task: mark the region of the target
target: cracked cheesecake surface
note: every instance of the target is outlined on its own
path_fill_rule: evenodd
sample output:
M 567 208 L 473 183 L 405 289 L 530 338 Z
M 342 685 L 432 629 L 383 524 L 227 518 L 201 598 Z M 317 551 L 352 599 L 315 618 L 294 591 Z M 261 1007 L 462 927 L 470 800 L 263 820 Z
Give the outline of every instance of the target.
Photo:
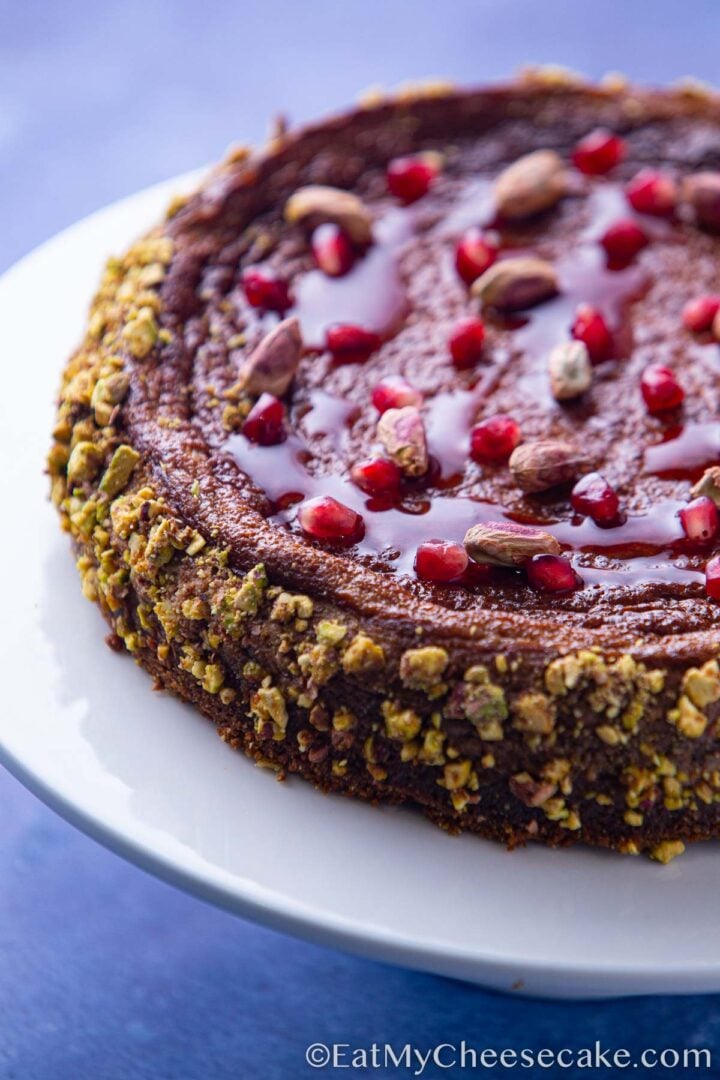
M 116 646 L 128 649 L 159 683 L 193 702 L 214 721 L 224 739 L 282 773 L 299 772 L 320 786 L 371 799 L 419 804 L 438 824 L 506 841 L 585 842 L 669 858 L 687 841 L 719 832 L 720 552 L 720 295 L 715 296 L 720 250 L 720 139 L 716 97 L 694 88 L 649 93 L 619 84 L 595 87 L 536 72 L 511 86 L 466 92 L 438 87 L 379 102 L 276 139 L 259 155 L 238 150 L 156 229 L 107 266 L 84 341 L 65 371 L 50 465 L 54 500 L 76 548 L 85 594 L 104 609 Z

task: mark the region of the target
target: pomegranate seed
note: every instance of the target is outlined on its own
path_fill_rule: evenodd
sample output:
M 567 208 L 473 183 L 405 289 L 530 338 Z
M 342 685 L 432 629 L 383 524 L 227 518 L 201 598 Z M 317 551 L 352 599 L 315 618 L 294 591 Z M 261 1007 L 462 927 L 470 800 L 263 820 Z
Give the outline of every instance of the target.
M 710 560 L 706 566 L 706 591 L 708 596 L 713 599 L 720 600 L 720 554 Z
M 662 365 L 655 364 L 647 366 L 641 375 L 641 391 L 647 408 L 650 413 L 659 413 L 676 408 L 681 404 L 685 396 L 684 391 L 672 370 Z
M 572 507 L 577 513 L 589 516 L 598 524 L 607 525 L 617 521 L 619 512 L 619 499 L 614 489 L 600 473 L 592 472 L 581 478 L 572 489 L 570 499 Z
M 666 174 L 652 169 L 642 169 L 636 175 L 626 186 L 625 193 L 630 205 L 638 212 L 655 216 L 667 216 L 674 211 L 678 198 L 677 186 L 674 180 Z
M 372 403 L 380 414 L 392 408 L 401 408 L 407 406 L 421 406 L 423 402 L 423 395 L 400 376 L 391 376 L 377 384 L 372 391 Z
M 244 422 L 242 432 L 248 440 L 262 446 L 274 445 L 284 440 L 285 436 L 284 425 L 285 409 L 283 403 L 274 395 L 264 392 L 255 403 Z
M 507 460 L 520 441 L 520 428 L 516 421 L 509 416 L 499 414 L 488 418 L 472 428 L 470 439 L 470 452 L 472 459 L 481 464 L 502 462 Z
M 450 582 L 460 578 L 467 568 L 469 560 L 463 544 L 439 540 L 430 540 L 419 545 L 417 549 L 415 561 L 415 570 L 418 577 L 423 580 L 438 582 Z
M 388 165 L 386 175 L 389 191 L 406 205 L 415 202 L 428 192 L 439 171 L 437 164 L 430 157 L 416 156 L 394 158 Z
M 330 496 L 319 496 L 303 503 L 299 508 L 297 517 L 301 528 L 305 534 L 314 539 L 332 541 L 359 541 L 364 536 L 364 523 L 362 517 L 349 507 Z
M 533 557 L 526 563 L 525 567 L 530 585 L 536 590 L 544 592 L 563 592 L 573 590 L 581 584 L 581 580 L 567 559 L 563 556 L 548 554 L 541 554 Z
M 600 240 L 611 262 L 623 265 L 629 263 L 649 242 L 647 235 L 638 223 L 631 219 L 621 219 L 607 229 Z
M 283 312 L 291 306 L 288 283 L 282 279 L 274 276 L 268 272 L 256 269 L 249 269 L 243 275 L 243 286 L 246 297 L 251 306 L 262 309 Z
M 341 324 L 328 328 L 326 335 L 326 347 L 331 353 L 335 361 L 340 363 L 365 362 L 371 354 L 380 348 L 381 342 L 379 335 L 354 324 Z
M 367 494 L 374 496 L 391 495 L 398 491 L 402 477 L 401 469 L 392 461 L 381 457 L 376 457 L 357 463 L 351 470 L 351 478 L 354 484 Z
M 624 159 L 626 151 L 626 145 L 623 139 L 609 131 L 599 127 L 580 140 L 576 145 L 572 153 L 572 162 L 579 171 L 586 175 L 601 175 L 608 172 Z
M 715 316 L 720 308 L 720 296 L 714 295 L 702 295 L 687 302 L 683 308 L 682 317 L 685 328 L 696 333 L 707 331 L 711 329 Z
M 498 253 L 498 245 L 482 232 L 480 228 L 474 227 L 465 232 L 458 243 L 455 252 L 455 266 L 460 278 L 469 286 L 488 269 L 496 260 Z
M 596 309 L 589 305 L 582 304 L 577 309 L 574 321 L 571 328 L 573 338 L 585 344 L 592 364 L 596 364 L 609 359 L 613 351 L 613 339 L 604 318 Z
M 479 318 L 472 317 L 458 321 L 449 339 L 449 348 L 455 367 L 461 370 L 469 368 L 481 358 L 485 334 L 485 326 Z
M 462 584 L 470 587 L 477 586 L 486 586 L 492 582 L 496 577 L 496 573 L 497 567 L 486 564 L 480 564 L 473 561 L 469 560 L 467 567 L 461 578 Z
M 314 230 L 311 240 L 312 251 L 318 266 L 327 276 L 336 277 L 343 276 L 351 269 L 355 261 L 355 252 L 351 241 L 346 233 L 336 225 L 327 223 L 320 226 Z
M 707 496 L 700 496 L 692 501 L 678 513 L 687 538 L 695 543 L 702 544 L 714 540 L 720 530 L 720 517 L 716 504 Z

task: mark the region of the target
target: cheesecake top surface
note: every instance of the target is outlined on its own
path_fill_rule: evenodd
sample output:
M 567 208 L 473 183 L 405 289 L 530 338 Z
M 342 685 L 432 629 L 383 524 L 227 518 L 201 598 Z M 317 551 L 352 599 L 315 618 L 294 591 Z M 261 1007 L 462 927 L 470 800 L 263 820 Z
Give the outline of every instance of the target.
M 541 652 L 548 646 L 626 648 L 641 640 L 647 653 L 681 656 L 716 645 L 720 610 L 705 576 L 720 548 L 707 473 L 720 462 L 720 351 L 707 313 L 693 324 L 685 305 L 717 289 L 720 244 L 698 175 L 710 185 L 720 159 L 717 101 L 702 95 L 527 83 L 480 91 L 445 91 L 375 104 L 277 138 L 263 153 L 228 159 L 163 227 L 173 242 L 173 257 L 161 289 L 163 342 L 149 357 L 137 359 L 125 418 L 134 445 L 148 456 L 165 492 L 187 520 L 224 542 L 240 565 L 262 558 L 272 575 L 385 623 L 398 620 L 437 635 Z

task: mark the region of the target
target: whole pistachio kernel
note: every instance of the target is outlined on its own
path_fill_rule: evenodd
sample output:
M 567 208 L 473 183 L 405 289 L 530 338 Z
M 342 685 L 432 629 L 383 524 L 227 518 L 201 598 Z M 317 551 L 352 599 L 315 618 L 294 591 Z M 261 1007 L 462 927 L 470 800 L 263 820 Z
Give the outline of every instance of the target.
M 515 483 L 523 490 L 530 493 L 536 493 L 573 480 L 589 469 L 589 460 L 583 451 L 563 440 L 547 440 L 523 443 L 514 450 L 508 463 Z
M 714 231 L 720 229 L 720 172 L 707 170 L 692 175 L 686 178 L 682 186 L 682 197 L 690 206 L 693 210 L 698 224 Z
M 712 466 L 704 471 L 702 476 L 692 488 L 691 492 L 692 498 L 706 497 L 710 498 L 720 508 L 720 466 Z
M 268 393 L 280 398 L 286 393 L 295 375 L 302 352 L 302 342 L 299 320 L 294 315 L 282 321 L 269 331 L 245 361 L 239 374 L 238 385 L 245 392 L 252 395 Z
M 389 458 L 408 476 L 420 476 L 427 472 L 429 461 L 425 426 L 419 410 L 413 406 L 408 406 L 398 409 L 389 409 L 382 414 L 377 424 L 377 437 L 383 445 Z
M 494 308 L 500 311 L 518 311 L 535 306 L 557 294 L 559 290 L 559 283 L 554 267 L 545 260 L 532 256 L 518 256 L 496 261 L 471 286 L 471 294 L 480 300 L 484 307 Z
M 580 396 L 590 387 L 592 380 L 592 367 L 586 345 L 580 341 L 568 341 L 555 346 L 549 354 L 548 367 L 552 394 L 557 401 L 572 400 Z
M 335 224 L 345 232 L 354 243 L 362 247 L 369 245 L 372 240 L 372 221 L 368 210 L 360 198 L 351 192 L 325 185 L 309 185 L 299 189 L 290 197 L 285 205 L 284 215 L 287 222 L 313 228 L 318 225 L 326 223 Z
M 481 564 L 515 566 L 521 566 L 530 558 L 539 554 L 559 554 L 561 550 L 560 544 L 554 536 L 538 528 L 509 521 L 510 522 L 489 522 L 472 526 L 467 532 L 464 539 L 464 547 L 473 561 Z
M 538 150 L 523 156 L 503 171 L 497 179 L 494 190 L 496 205 L 499 215 L 507 219 L 524 218 L 551 209 L 563 198 L 567 191 L 568 184 L 566 168 L 560 156 L 553 150 Z

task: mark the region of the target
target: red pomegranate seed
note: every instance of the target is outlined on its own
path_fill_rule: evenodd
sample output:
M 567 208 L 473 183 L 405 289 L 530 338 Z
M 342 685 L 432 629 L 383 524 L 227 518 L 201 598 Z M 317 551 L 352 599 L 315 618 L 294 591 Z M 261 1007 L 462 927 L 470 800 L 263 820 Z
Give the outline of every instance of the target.
M 364 523 L 362 517 L 349 507 L 330 496 L 319 496 L 303 503 L 298 510 L 298 521 L 303 532 L 311 538 L 332 541 L 359 541 L 364 536 Z
M 673 371 L 667 367 L 657 364 L 647 366 L 641 375 L 641 391 L 647 408 L 650 413 L 658 413 L 677 408 L 682 402 L 685 396 L 684 391 Z
M 714 540 L 720 530 L 720 517 L 716 504 L 708 496 L 700 496 L 690 502 L 678 513 L 685 533 L 688 539 L 695 543 L 702 544 Z
M 251 306 L 262 309 L 283 312 L 291 306 L 288 283 L 282 279 L 274 276 L 268 272 L 256 269 L 248 269 L 243 275 L 242 281 L 246 297 Z
M 469 560 L 467 553 L 462 544 L 439 540 L 430 540 L 419 545 L 417 549 L 415 561 L 415 570 L 418 577 L 423 580 L 438 582 L 450 582 L 460 578 L 467 568 Z
M 467 567 L 460 580 L 462 584 L 469 587 L 486 586 L 496 579 L 496 575 L 497 567 L 487 564 L 480 564 L 473 561 L 469 560 Z
M 599 127 L 580 140 L 576 145 L 572 153 L 572 162 L 579 171 L 586 175 L 601 175 L 608 172 L 624 159 L 626 151 L 626 145 L 623 139 L 609 131 Z
M 455 367 L 461 370 L 469 368 L 481 358 L 485 336 L 485 326 L 479 318 L 471 317 L 460 320 L 456 325 L 449 339 L 449 348 Z
M 572 507 L 577 513 L 589 516 L 598 524 L 607 525 L 617 521 L 619 513 L 619 499 L 616 492 L 604 477 L 600 473 L 592 472 L 581 478 L 572 489 L 570 499 Z
M 263 393 L 255 403 L 244 422 L 242 432 L 249 441 L 264 446 L 274 445 L 284 440 L 285 436 L 284 426 L 285 409 L 283 403 L 276 397 L 268 393 Z
M 470 452 L 472 459 L 481 464 L 505 462 L 520 442 L 520 428 L 516 421 L 509 416 L 500 414 L 488 418 L 472 428 L 470 439 Z
M 630 205 L 638 212 L 655 216 L 666 216 L 674 212 L 678 198 L 677 185 L 671 177 L 664 173 L 651 169 L 641 169 L 626 186 L 625 193 Z
M 372 392 L 372 403 L 380 414 L 392 408 L 401 408 L 407 406 L 421 406 L 423 402 L 423 395 L 400 376 L 392 376 L 376 384 Z
M 455 255 L 455 266 L 460 278 L 469 286 L 488 269 L 496 260 L 498 253 L 498 245 L 479 228 L 473 227 L 465 232 L 456 246 Z
M 638 223 L 631 219 L 621 219 L 607 229 L 600 241 L 611 261 L 618 264 L 625 264 L 631 261 L 649 242 L 647 235 Z
M 431 158 L 418 155 L 395 158 L 388 165 L 386 175 L 389 191 L 406 205 L 415 202 L 427 193 L 439 172 L 436 162 Z
M 571 328 L 571 333 L 574 338 L 584 343 L 588 351 L 591 362 L 595 364 L 605 361 L 611 357 L 613 350 L 613 339 L 604 318 L 596 309 L 589 305 L 582 303 L 577 309 L 574 321 Z
M 573 590 L 581 584 L 581 580 L 567 559 L 563 556 L 548 554 L 541 554 L 533 557 L 526 563 L 525 567 L 530 585 L 538 591 L 555 593 Z
M 328 328 L 326 335 L 326 347 L 331 353 L 335 361 L 342 363 L 365 362 L 371 354 L 380 348 L 381 342 L 379 335 L 354 324 L 341 324 Z
M 711 329 L 715 316 L 720 308 L 720 296 L 714 295 L 701 295 L 687 302 L 683 308 L 682 317 L 685 328 L 692 332 L 700 333 Z
M 343 276 L 351 269 L 355 261 L 355 252 L 351 241 L 346 233 L 336 225 L 328 223 L 320 226 L 314 230 L 311 240 L 312 251 L 318 266 L 327 276 L 336 277 Z
M 720 554 L 710 560 L 706 566 L 706 591 L 708 596 L 713 599 L 720 600 Z
M 380 457 L 368 459 L 357 464 L 351 469 L 351 478 L 354 484 L 367 494 L 374 496 L 391 495 L 397 492 L 400 486 L 402 474 L 398 466 L 391 460 Z

